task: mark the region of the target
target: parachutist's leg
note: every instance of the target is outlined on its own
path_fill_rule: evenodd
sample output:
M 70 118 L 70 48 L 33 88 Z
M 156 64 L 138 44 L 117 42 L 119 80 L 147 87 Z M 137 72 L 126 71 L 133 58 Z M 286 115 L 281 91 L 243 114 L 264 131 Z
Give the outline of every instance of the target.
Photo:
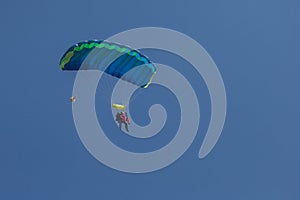
M 128 128 L 128 124 L 127 123 L 123 123 L 125 124 L 125 128 L 127 132 L 129 132 Z
M 119 128 L 121 131 L 122 124 L 123 123 L 119 122 Z

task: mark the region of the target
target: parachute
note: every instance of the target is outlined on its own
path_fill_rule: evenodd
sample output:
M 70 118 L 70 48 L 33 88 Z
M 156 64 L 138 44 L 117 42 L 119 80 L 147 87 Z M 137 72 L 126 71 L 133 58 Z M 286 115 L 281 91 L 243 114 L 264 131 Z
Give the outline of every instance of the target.
M 118 110 L 125 110 L 126 107 L 124 105 L 118 104 L 112 104 L 112 107 Z
M 60 68 L 65 71 L 90 70 L 99 70 L 105 72 L 105 73 L 131 83 L 142 88 L 146 88 L 150 85 L 153 78 L 156 72 L 156 67 L 152 64 L 148 58 L 136 50 L 131 49 L 126 46 L 105 41 L 90 40 L 75 44 L 68 49 L 62 57 L 60 61 Z

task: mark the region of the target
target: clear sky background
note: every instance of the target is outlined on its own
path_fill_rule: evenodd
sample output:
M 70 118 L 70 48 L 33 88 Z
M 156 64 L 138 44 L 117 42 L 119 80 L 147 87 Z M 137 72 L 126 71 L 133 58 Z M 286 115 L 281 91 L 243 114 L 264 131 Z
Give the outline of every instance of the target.
M 224 199 L 251 200 L 255 199 L 264 200 L 300 199 L 299 185 L 300 179 L 300 141 L 299 130 L 300 100 L 299 85 L 300 61 L 299 56 L 300 36 L 300 2 L 295 0 L 234 0 L 222 1 L 218 0 L 204 1 L 101 1 L 97 0 L 75 1 L 54 0 L 48 1 L 39 0 L 17 1 L 12 0 L 0 2 L 1 69 L 0 88 L 1 92 L 0 105 L 0 199 L 57 200 L 64 199 L 111 199 L 115 200 L 156 199 L 196 199 L 217 200 Z M 71 105 L 68 99 L 71 95 L 75 73 L 63 73 L 58 67 L 60 58 L 70 45 L 86 39 L 102 39 L 125 30 L 145 26 L 155 26 L 169 28 L 185 33 L 203 45 L 217 64 L 224 80 L 228 101 L 228 110 L 226 122 L 221 138 L 209 156 L 202 160 L 198 159 L 197 154 L 207 128 L 210 116 L 210 104 L 208 92 L 203 81 L 199 75 L 195 75 L 188 63 L 171 54 L 150 50 L 144 51 L 152 60 L 173 66 L 191 79 L 200 100 L 201 114 L 200 130 L 194 142 L 188 150 L 177 162 L 162 170 L 146 174 L 129 174 L 116 171 L 105 166 L 92 157 L 82 144 L 77 134 L 72 117 Z M 169 116 L 165 130 L 152 140 L 142 141 L 125 137 L 112 122 L 112 118 L 102 119 L 108 130 L 113 130 L 109 136 L 116 144 L 132 151 L 141 152 L 159 148 L 172 139 L 172 132 L 178 125 L 179 115 L 176 100 L 167 101 L 171 94 L 161 88 L 154 86 L 138 100 L 146 105 L 160 101 L 165 104 Z M 143 105 L 137 103 L 136 122 L 147 124 L 147 109 L 142 109 Z M 103 111 L 98 107 L 97 112 Z

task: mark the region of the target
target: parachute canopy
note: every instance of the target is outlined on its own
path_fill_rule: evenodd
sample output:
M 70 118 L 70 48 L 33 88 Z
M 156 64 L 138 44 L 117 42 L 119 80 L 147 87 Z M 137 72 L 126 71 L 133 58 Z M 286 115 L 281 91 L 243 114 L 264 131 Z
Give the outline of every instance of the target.
M 126 107 L 124 105 L 118 104 L 112 104 L 112 107 L 118 110 L 125 110 Z
M 133 50 L 128 47 L 117 44 L 104 41 L 91 40 L 87 41 L 81 42 L 72 46 L 67 50 L 63 56 L 60 61 L 60 68 L 63 70 L 98 70 L 103 71 L 108 74 L 115 77 L 119 78 L 143 88 L 147 88 L 151 83 L 152 79 L 156 72 L 156 67 L 151 63 L 149 59 L 136 50 Z

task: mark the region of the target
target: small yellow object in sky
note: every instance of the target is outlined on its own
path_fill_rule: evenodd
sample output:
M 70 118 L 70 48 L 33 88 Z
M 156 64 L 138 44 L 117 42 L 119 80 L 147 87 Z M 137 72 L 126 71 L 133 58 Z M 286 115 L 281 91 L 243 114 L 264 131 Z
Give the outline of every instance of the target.
M 112 104 L 112 107 L 118 110 L 125 110 L 125 105 L 117 104 Z

